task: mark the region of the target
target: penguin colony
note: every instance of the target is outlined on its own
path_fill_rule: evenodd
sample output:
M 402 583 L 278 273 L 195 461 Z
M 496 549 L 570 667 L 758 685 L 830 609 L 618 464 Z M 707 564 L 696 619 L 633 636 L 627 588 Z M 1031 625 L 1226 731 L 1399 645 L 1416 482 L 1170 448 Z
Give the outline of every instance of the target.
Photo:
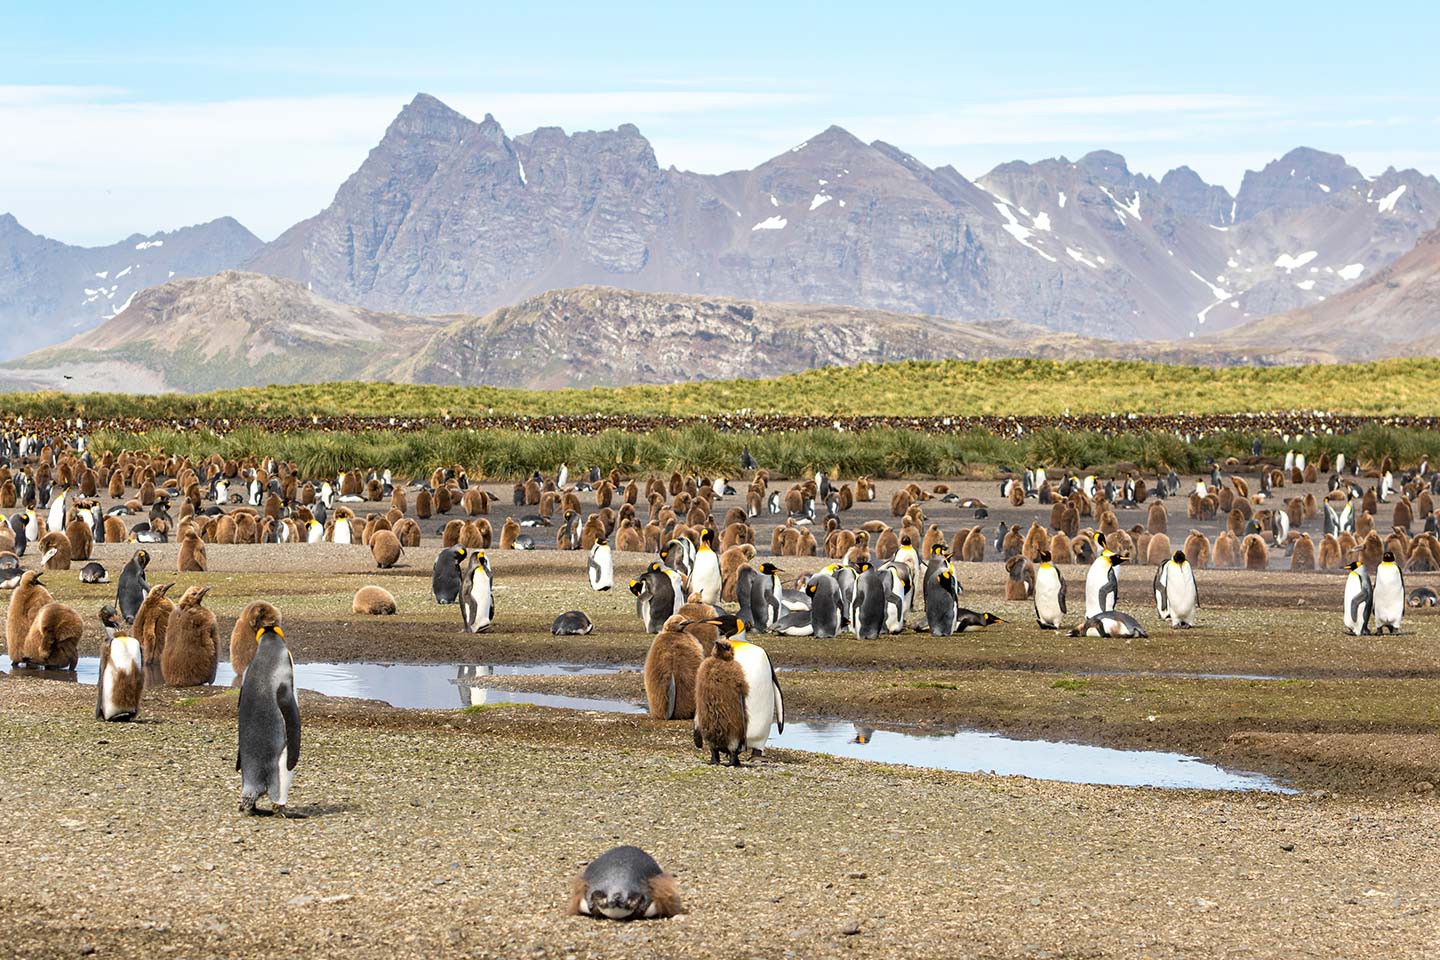
M 8 437 L 0 470 L 0 499 L 21 508 L 0 527 L 0 587 L 11 590 L 6 627 L 7 651 L 14 667 L 74 670 L 85 628 L 80 614 L 51 595 L 45 576 L 91 557 L 95 543 L 137 544 L 116 580 L 115 604 L 104 606 L 95 719 L 121 722 L 139 717 L 146 682 L 181 686 L 213 683 L 221 651 L 216 616 L 204 605 L 210 585 L 191 585 L 173 599 L 173 583 L 150 584 L 151 553 L 138 544 L 178 543 L 177 573 L 208 572 L 207 544 L 364 544 L 380 570 L 401 564 L 422 539 L 418 520 L 460 508 L 469 519 L 448 519 L 431 569 L 434 602 L 459 606 L 462 630 L 481 634 L 496 622 L 490 549 L 532 549 L 544 528 L 553 528 L 556 549 L 586 551 L 586 583 L 598 595 L 612 590 L 617 552 L 655 555 L 628 585 L 650 642 L 643 679 L 652 718 L 690 722 L 694 743 L 714 763 L 762 758 L 771 736 L 785 732 L 784 692 L 760 635 L 874 639 L 912 630 L 943 638 L 1006 623 L 992 612 L 966 609 L 958 562 L 975 562 L 997 553 L 1006 565 L 1005 599 L 1030 602 L 1038 627 L 1096 639 L 1146 638 L 1145 626 L 1120 607 L 1136 595 L 1122 582 L 1125 563 L 1149 562 L 1157 620 L 1177 630 L 1200 625 L 1197 571 L 1218 566 L 1268 569 L 1276 552 L 1290 556 L 1292 570 L 1346 570 L 1341 621 L 1350 634 L 1396 633 L 1406 611 L 1436 605 L 1437 592 L 1426 586 L 1407 592 L 1404 571 L 1440 571 L 1440 531 L 1433 503 L 1440 481 L 1425 465 L 1403 474 L 1387 462 L 1363 477 L 1340 459 L 1309 466 L 1299 453 L 1260 473 L 1257 491 L 1216 464 L 1184 494 L 1178 476 L 1050 479 L 1040 468 L 1002 479 L 998 495 L 1013 507 L 1033 501 L 1050 508 L 1049 526 L 961 528 L 948 538 L 926 513 L 943 505 L 986 518 L 985 502 L 910 483 L 889 500 L 897 526 L 874 520 L 847 531 L 841 515 L 877 496 L 869 477 L 838 485 L 823 472 L 780 491 L 746 452 L 741 467 L 755 474 L 743 496 L 722 479 L 602 476 L 597 469 L 575 484 L 563 466 L 553 481 L 536 474 L 512 491 L 521 518 L 508 517 L 497 539 L 487 518 L 493 500 L 455 467 L 414 485 L 414 518 L 407 515 L 410 496 L 386 471 L 303 481 L 292 464 L 91 454 L 78 436 L 67 445 Z M 302 745 L 294 666 L 276 606 L 258 599 L 244 608 L 231 629 L 228 655 L 239 679 L 236 769 L 241 776 L 240 810 L 251 813 L 263 797 L 283 817 Z M 639 848 L 619 847 L 594 860 L 573 882 L 569 908 L 575 914 L 621 920 L 673 916 L 680 908 L 673 878 Z M 763 513 L 778 521 L 768 552 L 777 558 L 823 556 L 833 562 L 790 580 L 780 562 L 760 559 L 750 521 Z M 1192 521 L 1224 520 L 1214 541 L 1194 528 L 1173 548 L 1168 509 L 1179 497 Z M 395 597 L 379 586 L 365 586 L 353 598 L 357 615 L 394 615 Z M 595 627 L 583 610 L 557 615 L 554 636 L 585 636 Z M 1085 564 L 1083 611 L 1071 611 L 1063 566 Z M 1283 499 L 1284 485 L 1312 481 L 1329 472 L 1327 496 Z M 1146 505 L 1146 525 L 1120 529 L 1113 508 Z M 109 583 L 104 565 L 91 561 L 77 575 L 83 584 Z M 95 492 L 101 486 L 116 500 L 134 488 L 136 496 L 103 513 Z M 1375 529 L 1381 504 L 1394 504 L 1391 533 Z M 358 516 L 357 505 L 389 501 L 389 512 Z M 731 496 L 739 502 L 716 523 L 717 503 Z M 592 495 L 599 510 L 587 516 L 581 494 Z

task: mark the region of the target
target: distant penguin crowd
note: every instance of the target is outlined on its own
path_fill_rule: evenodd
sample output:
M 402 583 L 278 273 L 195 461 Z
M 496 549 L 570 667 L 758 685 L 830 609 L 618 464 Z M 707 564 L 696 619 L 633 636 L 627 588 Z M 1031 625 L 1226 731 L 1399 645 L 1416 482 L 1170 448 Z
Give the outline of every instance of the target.
M 10 431 L 0 441 L 0 538 L 0 589 L 10 590 L 5 649 L 13 669 L 76 671 L 85 618 L 51 592 L 64 571 L 85 586 L 112 584 L 109 570 L 91 556 L 97 544 L 131 544 L 100 613 L 101 639 L 94 717 L 107 723 L 139 719 L 147 685 L 212 685 L 226 652 L 238 685 L 235 758 L 241 812 L 291 816 L 290 793 L 301 756 L 301 717 L 294 662 L 279 608 L 264 600 L 248 602 L 225 636 L 206 600 L 216 583 L 201 583 L 225 545 L 346 546 L 367 552 L 372 572 L 430 562 L 430 599 L 479 644 L 504 634 L 517 606 L 505 598 L 508 552 L 534 550 L 553 532 L 555 550 L 576 552 L 575 597 L 603 607 L 545 612 L 553 637 L 585 637 L 633 617 L 647 636 L 642 681 L 651 718 L 687 723 L 690 743 L 708 763 L 738 767 L 761 760 L 786 727 L 785 691 L 762 638 L 875 641 L 907 633 L 939 638 L 1021 628 L 992 610 L 970 608 L 962 575 L 987 559 L 1002 562 L 1004 599 L 1024 606 L 1038 629 L 1103 641 L 1149 639 L 1146 623 L 1179 631 L 1203 627 L 1199 581 L 1213 568 L 1269 571 L 1282 556 L 1293 571 L 1344 571 L 1339 624 L 1353 637 L 1398 634 L 1405 614 L 1440 604 L 1432 587 L 1406 588 L 1406 573 L 1440 571 L 1439 476 L 1424 463 L 1401 471 L 1387 458 L 1363 473 L 1343 457 L 1288 452 L 1282 461 L 1214 462 L 1184 491 L 1179 472 L 1119 469 L 1114 476 L 1003 470 L 993 503 L 952 491 L 948 484 L 896 483 L 888 501 L 890 516 L 846 527 L 846 514 L 861 505 L 886 508 L 870 476 L 842 482 L 825 471 L 782 484 L 745 449 L 736 476 L 625 477 L 619 470 L 533 472 L 509 491 L 511 511 L 496 536 L 488 516 L 504 502 L 474 485 L 459 465 L 404 480 L 381 466 L 318 479 L 277 458 L 195 460 L 135 451 L 92 453 L 79 423 L 62 437 Z M 674 878 L 639 848 L 622 846 L 599 855 L 573 881 L 568 907 L 573 914 L 615 920 L 668 917 L 681 910 Z M 397 594 L 372 583 L 355 592 L 348 611 L 363 617 L 398 615 Z M 933 513 L 980 521 L 1033 504 L 1039 513 L 1028 524 L 961 522 L 948 537 Z M 1150 618 L 1125 572 L 1139 563 L 1149 566 L 1155 616 Z M 1197 528 L 1171 541 L 1171 505 L 1192 521 L 1221 527 L 1213 539 Z M 151 558 L 171 543 L 175 574 L 188 578 L 183 590 Z M 438 519 L 434 559 L 421 560 L 422 526 Z M 1142 510 L 1145 522 L 1122 529 L 1115 510 Z M 1284 496 L 1285 486 L 1324 485 L 1323 495 Z M 1085 568 L 1071 603 L 1066 566 Z M 768 544 L 756 542 L 760 519 L 774 525 Z

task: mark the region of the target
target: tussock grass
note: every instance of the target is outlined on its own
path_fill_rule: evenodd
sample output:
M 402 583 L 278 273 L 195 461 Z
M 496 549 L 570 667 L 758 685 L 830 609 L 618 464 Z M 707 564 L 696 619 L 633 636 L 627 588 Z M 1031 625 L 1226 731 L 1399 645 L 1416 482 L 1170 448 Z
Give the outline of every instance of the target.
M 145 417 L 362 416 L 366 417 L 519 416 L 610 414 L 705 416 L 736 412 L 830 416 L 1014 415 L 1021 416 L 1110 413 L 1236 413 L 1305 410 L 1371 415 L 1440 415 L 1440 359 L 1419 358 L 1346 365 L 1208 368 L 1121 361 L 1048 361 L 1015 359 L 980 361 L 912 361 L 820 369 L 767 380 L 741 380 L 577 390 L 534 391 L 489 387 L 448 387 L 348 382 L 250 388 L 192 395 L 131 396 L 112 394 L 11 393 L 0 398 L 0 410 L 30 416 Z

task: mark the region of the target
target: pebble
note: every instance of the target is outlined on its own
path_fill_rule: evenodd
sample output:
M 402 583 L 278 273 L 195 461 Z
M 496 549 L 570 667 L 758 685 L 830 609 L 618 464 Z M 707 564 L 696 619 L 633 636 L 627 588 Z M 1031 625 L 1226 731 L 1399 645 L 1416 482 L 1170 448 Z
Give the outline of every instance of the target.
M 841 928 L 841 934 L 847 936 L 854 936 L 860 934 L 861 930 L 861 924 L 857 921 L 852 921 Z

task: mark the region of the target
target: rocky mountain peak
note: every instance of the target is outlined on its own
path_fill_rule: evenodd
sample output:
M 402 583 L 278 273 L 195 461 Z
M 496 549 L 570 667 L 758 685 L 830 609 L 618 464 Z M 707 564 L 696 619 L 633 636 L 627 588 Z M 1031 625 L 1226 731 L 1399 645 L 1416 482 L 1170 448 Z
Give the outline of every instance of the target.
M 1244 221 L 1270 209 L 1300 209 L 1324 202 L 1327 198 L 1363 182 L 1365 178 L 1341 156 L 1306 147 L 1298 147 L 1265 165 L 1260 171 L 1247 171 L 1236 197 L 1236 221 Z
M 458 142 L 473 131 L 478 125 L 431 95 L 420 93 L 400 111 L 387 129 L 384 140 Z M 493 124 L 493 119 L 487 114 L 486 121 Z

